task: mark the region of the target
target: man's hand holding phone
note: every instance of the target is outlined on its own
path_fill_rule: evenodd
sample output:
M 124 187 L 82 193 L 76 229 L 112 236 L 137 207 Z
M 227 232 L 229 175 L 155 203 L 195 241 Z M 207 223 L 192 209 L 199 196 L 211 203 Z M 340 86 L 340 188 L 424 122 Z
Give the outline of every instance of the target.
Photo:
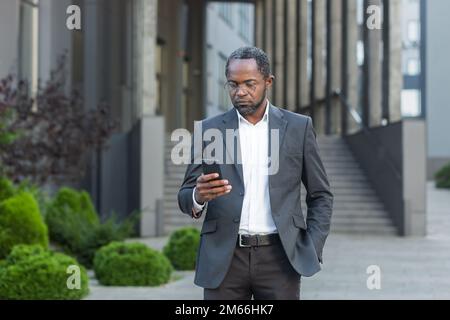
M 195 200 L 200 204 L 210 201 L 219 197 L 227 194 L 231 192 L 232 186 L 230 185 L 228 180 L 220 180 L 220 173 L 212 173 L 207 175 L 203 174 L 197 178 L 195 194 Z

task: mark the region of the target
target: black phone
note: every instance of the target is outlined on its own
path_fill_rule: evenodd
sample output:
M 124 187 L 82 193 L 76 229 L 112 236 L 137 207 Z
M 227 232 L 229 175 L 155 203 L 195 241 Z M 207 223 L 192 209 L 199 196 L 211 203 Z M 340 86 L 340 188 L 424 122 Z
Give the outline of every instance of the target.
M 203 174 L 206 175 L 216 173 L 220 174 L 218 175 L 220 176 L 216 179 L 214 180 L 221 180 L 223 179 L 220 167 L 218 163 L 214 160 L 208 159 L 204 159 L 202 160 L 202 164 Z

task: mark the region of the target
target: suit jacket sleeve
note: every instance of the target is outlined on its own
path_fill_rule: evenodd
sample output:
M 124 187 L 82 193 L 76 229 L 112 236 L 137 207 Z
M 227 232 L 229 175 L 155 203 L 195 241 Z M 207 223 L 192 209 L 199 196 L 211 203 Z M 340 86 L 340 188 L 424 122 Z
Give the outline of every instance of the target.
M 195 150 L 193 140 L 191 142 L 191 152 L 190 163 L 187 168 L 183 182 L 178 193 L 178 204 L 181 211 L 189 216 L 197 219 L 201 217 L 205 213 L 207 209 L 207 203 L 204 207 L 202 211 L 196 213 L 194 209 L 193 196 L 193 191 L 196 185 L 196 181 L 198 177 L 202 174 L 202 168 L 200 159 L 201 159 L 202 150 Z
M 333 201 L 333 197 L 325 170 L 318 151 L 318 147 L 316 139 L 316 134 L 312 123 L 312 119 L 308 117 L 305 135 L 303 161 L 302 181 L 307 192 L 306 198 L 307 210 L 307 231 L 311 237 L 317 253 L 320 262 L 323 263 L 322 254 L 323 248 L 330 229 Z

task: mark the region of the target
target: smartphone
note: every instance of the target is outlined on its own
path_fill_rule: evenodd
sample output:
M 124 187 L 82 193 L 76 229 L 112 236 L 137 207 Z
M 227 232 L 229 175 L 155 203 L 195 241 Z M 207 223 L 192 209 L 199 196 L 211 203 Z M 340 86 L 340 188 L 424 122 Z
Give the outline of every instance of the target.
M 218 163 L 214 160 L 207 159 L 203 159 L 202 162 L 202 167 L 204 176 L 205 175 L 216 173 L 220 174 L 218 175 L 220 176 L 216 179 L 214 180 L 221 180 L 223 179 L 220 167 Z

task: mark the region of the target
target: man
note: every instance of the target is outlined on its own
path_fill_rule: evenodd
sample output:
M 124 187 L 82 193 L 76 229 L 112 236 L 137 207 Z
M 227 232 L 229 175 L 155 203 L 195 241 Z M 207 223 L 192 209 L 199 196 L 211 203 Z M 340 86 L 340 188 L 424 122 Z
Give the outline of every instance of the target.
M 226 161 L 220 165 L 223 180 L 217 180 L 218 174 L 202 175 L 202 165 L 195 161 L 195 153 L 191 155 L 192 164 L 188 166 L 183 183 L 178 194 L 180 210 L 196 219 L 205 215 L 197 258 L 195 284 L 204 288 L 204 300 L 245 299 L 300 299 L 300 277 L 313 275 L 319 271 L 324 244 L 330 229 L 333 198 L 322 162 L 319 156 L 315 133 L 311 118 L 280 109 L 270 104 L 267 98 L 267 92 L 274 80 L 267 55 L 260 48 L 244 47 L 233 52 L 228 59 L 225 72 L 227 79 L 226 85 L 234 108 L 226 113 L 203 121 L 201 130 L 219 129 L 225 138 L 228 129 L 238 130 L 238 158 L 243 162 L 229 165 Z M 305 222 L 301 207 L 301 181 L 307 190 L 307 217 Z M 272 174 L 268 168 L 269 158 L 273 160 L 276 155 L 279 169 Z M 272 143 L 279 143 L 279 154 L 269 155 Z M 278 131 L 278 141 L 269 141 L 273 130 Z

